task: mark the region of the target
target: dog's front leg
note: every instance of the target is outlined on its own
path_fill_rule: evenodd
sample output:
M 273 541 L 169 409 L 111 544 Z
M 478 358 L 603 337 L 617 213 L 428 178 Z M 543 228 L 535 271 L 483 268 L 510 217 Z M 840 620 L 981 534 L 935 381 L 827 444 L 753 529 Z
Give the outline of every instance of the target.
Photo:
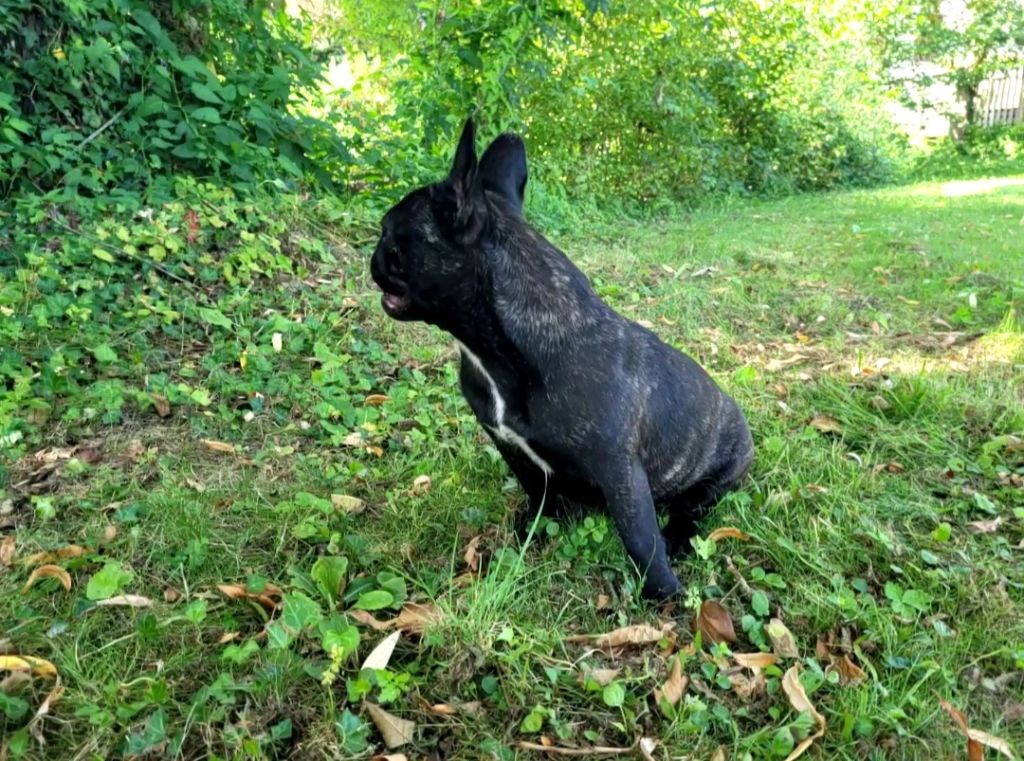
M 634 460 L 608 467 L 600 476 L 599 484 L 605 497 L 608 512 L 631 559 L 644 574 L 643 595 L 650 599 L 664 600 L 673 596 L 680 590 L 680 584 L 670 566 L 663 536 L 659 529 L 655 507 L 646 473 L 640 463 Z

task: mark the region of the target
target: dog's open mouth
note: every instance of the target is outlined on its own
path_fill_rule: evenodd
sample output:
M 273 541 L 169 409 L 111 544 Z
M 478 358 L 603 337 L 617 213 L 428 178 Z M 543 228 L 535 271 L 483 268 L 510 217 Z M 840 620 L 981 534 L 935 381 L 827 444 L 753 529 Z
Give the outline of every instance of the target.
M 411 304 L 411 300 L 408 294 L 400 294 L 385 292 L 381 299 L 382 307 L 389 316 L 396 317 L 400 316 L 410 308 Z

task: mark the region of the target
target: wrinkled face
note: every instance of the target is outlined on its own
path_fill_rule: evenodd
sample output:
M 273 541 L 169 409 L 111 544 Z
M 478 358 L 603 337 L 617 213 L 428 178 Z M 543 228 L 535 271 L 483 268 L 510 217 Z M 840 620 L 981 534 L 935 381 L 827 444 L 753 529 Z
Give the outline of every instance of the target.
M 388 211 L 382 222 L 381 236 L 371 259 L 371 275 L 383 292 L 381 302 L 384 310 L 391 318 L 408 321 L 417 320 L 440 324 L 458 311 L 459 294 L 471 293 L 480 237 L 486 225 L 490 208 L 483 195 L 487 191 L 507 201 L 501 213 L 519 213 L 526 180 L 525 150 L 520 139 L 508 134 L 495 140 L 477 165 L 472 121 L 466 123 L 449 176 L 442 182 L 415 190 Z

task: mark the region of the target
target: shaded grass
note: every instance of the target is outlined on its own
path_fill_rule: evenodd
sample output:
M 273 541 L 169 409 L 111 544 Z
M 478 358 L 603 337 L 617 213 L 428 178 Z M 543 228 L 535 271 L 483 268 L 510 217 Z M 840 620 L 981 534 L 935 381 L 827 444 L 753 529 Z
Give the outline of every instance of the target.
M 9 488 L 19 556 L 76 541 L 91 553 L 67 564 L 76 581 L 70 595 L 43 584 L 22 595 L 27 569 L 0 571 L 0 637 L 12 651 L 48 657 L 58 668 L 67 691 L 43 725 L 47 749 L 28 743 L 27 758 L 115 758 L 149 746 L 156 755 L 319 758 L 360 755 L 337 721 L 361 708 L 349 695 L 356 662 L 329 688 L 317 681 L 325 657 L 310 641 L 273 651 L 260 636 L 267 618 L 259 606 L 223 600 L 214 585 L 260 576 L 286 588 L 322 554 L 346 554 L 355 574 L 400 573 L 414 598 L 435 602 L 441 620 L 420 639 L 402 638 L 390 668 L 409 677 L 408 688 L 386 707 L 419 723 L 412 756 L 511 758 L 520 739 L 629 746 L 640 736 L 656 737 L 668 757 L 709 757 L 720 743 L 736 758 L 781 758 L 805 730 L 769 675 L 766 692 L 745 703 L 720 682 L 714 655 L 683 655 L 691 686 L 672 716 L 664 716 L 650 695 L 667 673 L 670 651 L 655 644 L 614 656 L 566 640 L 570 634 L 603 632 L 629 623 L 675 621 L 679 646 L 693 640 L 692 608 L 702 599 L 719 598 L 736 621 L 740 651 L 756 650 L 769 617 L 785 620 L 800 648 L 805 687 L 830 727 L 812 754 L 832 759 L 960 756 L 964 743 L 937 701 L 946 698 L 963 709 L 972 725 L 1024 746 L 1024 725 L 1003 709 L 1019 700 L 1024 677 L 1024 488 L 1024 457 L 1007 436 L 1024 434 L 1024 343 L 1016 318 L 1024 291 L 1024 185 L 981 181 L 813 196 L 705 210 L 662 225 L 594 232 L 591 238 L 560 241 L 611 304 L 701 360 L 748 411 L 759 451 L 753 477 L 705 520 L 704 531 L 731 524 L 752 536 L 746 544 L 727 540 L 676 562 L 688 591 L 670 612 L 640 602 L 637 577 L 603 518 L 545 524 L 520 563 L 509 520 L 523 499 L 458 396 L 449 341 L 436 330 L 384 320 L 357 258 L 344 263 L 354 308 L 338 317 L 328 288 L 302 296 L 305 314 L 322 317 L 341 352 L 374 340 L 384 351 L 368 350 L 371 391 L 386 392 L 397 418 L 427 421 L 410 427 L 380 421 L 371 432 L 381 454 L 342 445 L 316 423 L 303 429 L 308 399 L 293 389 L 316 384 L 307 347 L 283 352 L 277 372 L 287 376 L 271 410 L 242 425 L 236 413 L 137 417 L 133 425 L 52 434 L 103 438 L 103 461 L 66 470 L 49 485 L 57 518 L 37 521 L 25 496 Z M 110 559 L 135 572 L 129 589 L 157 601 L 151 610 L 85 610 L 85 579 Z M 832 634 L 868 675 L 860 685 L 840 685 L 815 647 Z M 323 498 L 338 492 L 366 501 L 362 513 L 322 512 L 297 498 L 303 492 Z M 622 705 L 578 676 L 593 668 L 621 668 Z M 440 718 L 423 705 L 476 701 L 483 711 Z M 464 549 L 478 535 L 483 578 L 468 580 Z M 201 437 L 231 440 L 239 454 L 219 455 L 198 444 Z M 213 349 L 201 350 L 196 366 L 226 374 Z M 236 663 L 228 650 L 252 638 L 259 649 Z M 37 706 L 46 686 L 36 681 L 17 694 Z M 26 717 L 0 718 L 5 738 L 16 736 Z M 1002 519 L 992 533 L 971 533 L 970 522 Z M 133 439 L 144 443 L 144 453 L 118 461 Z M 770 612 L 758 612 L 748 590 L 766 595 Z M 430 474 L 430 491 L 416 493 L 412 480 Z M 358 652 L 363 658 L 379 635 L 369 631 Z M 291 304 L 288 287 L 264 297 Z M 816 416 L 835 423 L 823 432 L 810 424 Z M 375 730 L 363 727 L 372 747 L 382 748 Z M 28 460 L 10 465 L 14 485 Z M 297 539 L 310 521 L 322 533 Z M 119 529 L 112 541 L 101 541 L 107 524 Z M 287 719 L 289 736 L 272 734 Z

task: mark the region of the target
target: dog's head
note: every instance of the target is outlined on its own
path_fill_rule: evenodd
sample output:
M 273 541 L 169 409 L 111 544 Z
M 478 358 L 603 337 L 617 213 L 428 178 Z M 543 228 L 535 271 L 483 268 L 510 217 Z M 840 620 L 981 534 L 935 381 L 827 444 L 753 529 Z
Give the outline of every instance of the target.
M 419 320 L 439 324 L 458 308 L 456 301 L 471 292 L 483 264 L 481 245 L 499 217 L 514 217 L 521 213 L 527 175 L 525 147 L 521 139 L 513 134 L 503 134 L 494 140 L 478 162 L 476 154 L 474 125 L 470 119 L 464 127 L 449 174 L 445 180 L 413 191 L 387 212 L 383 219 L 381 235 L 371 260 L 371 275 L 383 292 L 382 305 L 388 316 L 402 320 Z

